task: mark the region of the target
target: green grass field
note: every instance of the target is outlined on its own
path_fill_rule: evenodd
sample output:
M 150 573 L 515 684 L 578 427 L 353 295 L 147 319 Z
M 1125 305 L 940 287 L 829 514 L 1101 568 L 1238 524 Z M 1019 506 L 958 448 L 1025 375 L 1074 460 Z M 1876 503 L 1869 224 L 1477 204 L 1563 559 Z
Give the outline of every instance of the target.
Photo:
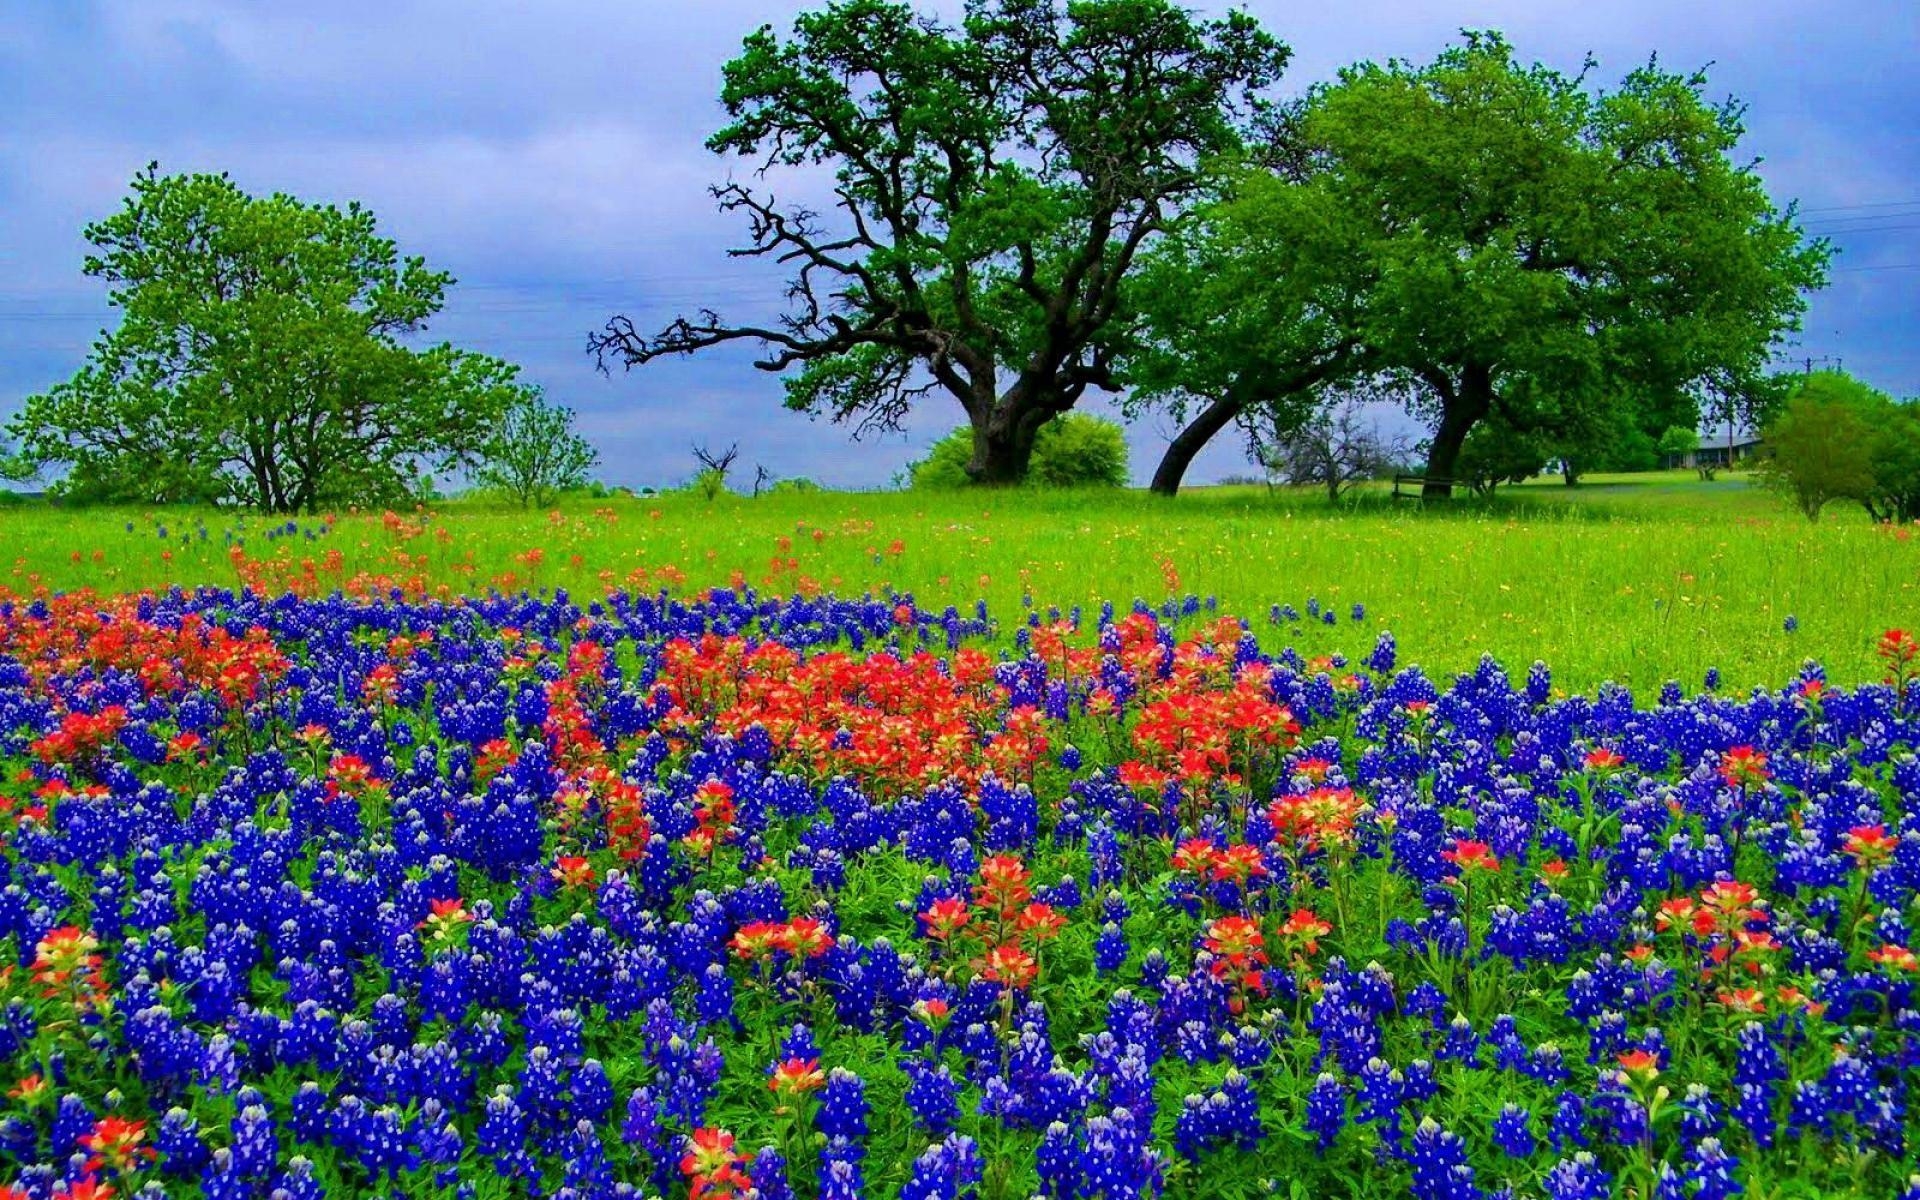
M 1672 678 L 1693 689 L 1711 666 L 1732 686 L 1782 683 L 1807 657 L 1821 660 L 1839 683 L 1876 676 L 1871 640 L 1884 628 L 1920 624 L 1920 542 L 1837 507 L 1816 525 L 1738 477 L 1703 483 L 1687 472 L 1593 478 L 1570 490 L 1554 478 L 1504 490 L 1493 500 L 1425 510 L 1370 493 L 1355 509 L 1333 510 L 1318 493 L 1241 488 L 1194 489 L 1171 503 L 1139 493 L 806 494 L 709 502 L 680 494 L 567 504 L 550 514 L 454 503 L 396 517 L 343 514 L 317 538 L 318 519 L 302 519 L 294 535 L 269 538 L 269 518 L 218 511 L 67 510 L 30 505 L 0 510 L 0 580 L 13 590 L 134 590 L 185 584 L 333 587 L 406 586 L 457 594 L 496 589 L 564 587 L 583 598 L 617 585 L 690 591 L 741 582 L 767 591 L 905 589 L 930 607 L 986 600 L 1005 625 L 1021 618 L 1023 594 L 1042 608 L 1197 593 L 1253 620 L 1262 637 L 1291 641 L 1304 653 L 1365 652 L 1381 628 L 1394 631 L 1403 662 L 1453 672 L 1490 653 L 1516 672 L 1543 658 L 1564 688 L 1590 688 L 1609 678 L 1644 690 Z M 1312 597 L 1340 613 L 1338 627 L 1301 624 L 1281 635 L 1265 623 L 1271 605 L 1303 606 Z M 1367 609 L 1359 627 L 1348 619 L 1354 602 Z

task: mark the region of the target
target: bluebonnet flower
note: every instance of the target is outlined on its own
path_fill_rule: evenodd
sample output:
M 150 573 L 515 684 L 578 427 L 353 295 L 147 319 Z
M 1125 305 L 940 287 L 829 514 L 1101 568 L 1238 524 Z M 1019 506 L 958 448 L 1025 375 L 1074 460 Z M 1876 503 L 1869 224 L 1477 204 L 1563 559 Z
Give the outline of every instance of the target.
M 1418 1200 L 1467 1200 L 1478 1197 L 1482 1194 L 1475 1182 L 1475 1173 L 1467 1161 L 1465 1143 L 1458 1136 L 1447 1131 L 1431 1118 L 1422 1118 L 1410 1139 L 1404 1158 L 1412 1173 L 1410 1192 Z
M 935 1135 L 945 1133 L 959 1116 L 958 1086 L 944 1064 L 930 1065 L 917 1059 L 908 1059 L 902 1065 L 910 1080 L 905 1095 L 905 1102 L 918 1123 Z
M 1510 1158 L 1525 1159 L 1532 1155 L 1536 1147 L 1536 1141 L 1532 1132 L 1529 1113 L 1524 1107 L 1507 1102 L 1495 1119 L 1492 1132 L 1494 1145 Z
M 1319 1149 L 1325 1152 L 1339 1136 L 1346 1120 L 1346 1090 L 1337 1077 L 1330 1073 L 1322 1072 L 1317 1078 L 1308 1095 L 1305 1122 L 1307 1130 L 1315 1135 Z
M 1612 1194 L 1612 1178 L 1599 1166 L 1593 1154 L 1583 1151 L 1559 1161 L 1548 1171 L 1542 1181 L 1542 1186 L 1550 1200 L 1607 1200 Z

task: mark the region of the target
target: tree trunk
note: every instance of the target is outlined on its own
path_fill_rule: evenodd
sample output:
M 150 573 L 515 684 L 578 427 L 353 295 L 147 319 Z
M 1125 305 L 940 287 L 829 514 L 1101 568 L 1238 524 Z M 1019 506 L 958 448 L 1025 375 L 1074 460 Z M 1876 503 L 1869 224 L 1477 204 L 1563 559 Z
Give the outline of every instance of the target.
M 1243 405 L 1232 391 L 1212 402 L 1170 442 L 1153 476 L 1150 489 L 1154 494 L 1171 497 L 1177 494 L 1185 473 L 1198 452 L 1236 417 Z
M 1422 501 L 1451 500 L 1452 484 L 1465 438 L 1477 418 L 1467 416 L 1460 404 L 1456 403 L 1443 409 L 1442 419 L 1432 441 L 1425 473 L 1426 479 L 1422 492 Z
M 1458 387 L 1441 393 L 1442 417 L 1431 444 L 1422 494 L 1422 501 L 1450 500 L 1460 454 L 1466 437 L 1473 427 L 1492 407 L 1491 374 L 1483 367 L 1470 366 L 1462 371 Z
M 973 453 L 965 469 L 974 483 L 991 486 L 1016 485 L 1024 481 L 1029 471 L 1035 440 L 1045 418 L 1033 419 L 1036 415 L 1031 405 L 1002 405 L 995 408 L 985 421 L 976 420 L 973 424 Z

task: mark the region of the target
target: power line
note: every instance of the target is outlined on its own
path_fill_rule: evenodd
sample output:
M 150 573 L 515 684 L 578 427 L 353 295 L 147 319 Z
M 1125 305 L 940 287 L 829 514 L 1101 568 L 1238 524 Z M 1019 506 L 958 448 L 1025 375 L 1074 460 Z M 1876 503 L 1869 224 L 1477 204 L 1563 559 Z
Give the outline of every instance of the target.
M 1890 201 L 1807 208 L 1798 210 L 1802 215 L 1823 212 L 1842 212 L 1875 209 L 1920 206 L 1920 198 L 1910 200 Z

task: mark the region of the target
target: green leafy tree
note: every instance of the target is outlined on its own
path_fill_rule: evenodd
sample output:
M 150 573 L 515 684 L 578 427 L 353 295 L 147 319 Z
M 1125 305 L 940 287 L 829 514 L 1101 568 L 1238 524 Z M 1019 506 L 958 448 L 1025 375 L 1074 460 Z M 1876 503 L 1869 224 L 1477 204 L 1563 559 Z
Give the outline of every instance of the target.
M 894 428 L 925 396 L 944 394 L 965 411 L 972 441 L 965 471 L 979 482 L 1010 483 L 1024 478 L 1040 431 L 1089 392 L 1115 389 L 1114 360 L 1130 326 L 1123 285 L 1144 245 L 1202 194 L 1204 160 L 1239 148 L 1242 122 L 1284 67 L 1288 51 L 1243 14 L 1200 20 L 1171 0 L 970 0 L 957 28 L 921 15 L 901 0 L 844 0 L 798 18 L 788 39 L 763 27 L 725 68 L 722 100 L 733 121 L 710 138 L 708 147 L 768 170 L 831 168 L 835 187 L 831 216 L 777 204 L 770 194 L 738 181 L 713 188 L 721 209 L 746 216 L 752 240 L 734 253 L 791 267 L 786 315 L 771 324 L 734 324 L 707 310 L 646 336 L 617 315 L 589 343 L 601 362 L 634 366 L 739 340 L 761 345 L 760 368 L 786 374 L 787 407 L 868 428 Z
M 1920 401 L 1909 400 L 1901 403 L 1888 402 L 1875 426 L 1870 446 L 1873 485 L 1864 503 L 1873 519 L 1884 522 L 1912 522 L 1920 519 Z
M 1809 375 L 1764 432 L 1766 456 L 1760 467 L 1766 482 L 1786 494 L 1810 520 L 1817 520 L 1826 506 L 1837 500 L 1856 500 L 1866 504 L 1875 493 L 1874 423 L 1892 403 L 1868 386 L 1836 371 Z
M 470 461 L 517 394 L 511 365 L 442 344 L 418 350 L 404 343 L 440 310 L 449 279 L 377 234 L 373 214 L 359 206 L 309 205 L 287 195 L 249 196 L 224 175 L 160 175 L 156 164 L 136 176 L 122 211 L 87 228 L 86 274 L 107 281 L 121 323 L 97 341 L 90 358 L 72 379 L 28 400 L 10 427 L 31 463 L 67 467 L 69 490 L 106 499 L 231 501 L 288 513 L 338 503 L 387 503 L 418 494 L 430 473 Z
M 1249 260 L 1222 285 L 1189 284 L 1185 329 L 1254 327 L 1263 315 L 1276 330 L 1293 331 L 1323 318 L 1347 337 L 1304 335 L 1300 346 L 1350 347 L 1363 369 L 1396 374 L 1409 385 L 1410 410 L 1431 423 L 1428 495 L 1446 496 L 1468 433 L 1486 419 L 1509 433 L 1542 432 L 1583 444 L 1586 430 L 1616 427 L 1592 415 L 1628 406 L 1644 431 L 1691 419 L 1695 395 L 1710 384 L 1731 391 L 1758 377 L 1772 347 L 1799 322 L 1805 290 L 1824 282 L 1828 248 L 1805 240 L 1791 212 L 1775 209 L 1754 170 L 1730 157 L 1742 133 L 1740 106 L 1705 101 L 1705 78 L 1642 67 L 1609 92 L 1540 65 L 1523 65 L 1498 34 L 1472 34 L 1428 64 L 1360 64 L 1312 91 L 1274 126 L 1271 187 L 1235 186 L 1190 225 L 1208 235 L 1240 227 L 1229 243 Z M 1238 380 L 1271 375 L 1273 362 L 1257 339 L 1227 338 L 1213 360 L 1195 363 L 1193 395 L 1224 397 Z M 1230 286 L 1262 272 L 1308 276 L 1269 288 Z M 1193 253 L 1196 269 L 1219 272 L 1219 255 Z M 1241 395 L 1253 403 L 1273 389 L 1243 385 Z M 1360 292 L 1346 296 L 1335 272 L 1359 283 Z M 1148 320 L 1148 339 L 1169 335 Z
M 590 472 L 599 460 L 596 449 L 575 431 L 573 410 L 547 403 L 537 389 L 525 388 L 480 448 L 480 462 L 474 476 L 476 483 L 504 491 L 523 507 L 550 503 L 560 492 L 585 487 L 590 481 Z
M 1036 437 L 1027 483 L 1053 487 L 1119 487 L 1128 483 L 1128 452 L 1123 429 L 1112 421 L 1077 412 L 1049 422 Z M 910 486 L 919 490 L 963 487 L 973 481 L 966 468 L 972 449 L 971 430 L 961 427 L 932 444 L 926 457 L 908 467 Z
M 1699 431 L 1690 425 L 1672 425 L 1663 430 L 1656 444 L 1656 449 L 1669 466 L 1681 464 L 1689 455 L 1697 454 L 1700 444 Z
M 1858 500 L 1876 522 L 1920 521 L 1920 401 L 1900 401 L 1852 376 L 1837 370 L 1781 377 L 1787 398 L 1778 418 L 1766 428 L 1765 458 L 1761 466 L 1768 480 L 1788 492 L 1811 518 L 1831 500 Z
M 1236 422 L 1281 437 L 1303 429 L 1349 385 L 1365 380 L 1370 362 L 1359 341 L 1360 310 L 1375 268 L 1365 253 L 1367 226 L 1328 192 L 1264 170 L 1227 167 L 1218 188 L 1230 201 L 1203 207 L 1150 249 L 1132 283 L 1131 306 L 1138 314 L 1138 333 L 1121 363 L 1129 390 L 1122 408 L 1132 419 L 1156 409 L 1183 423 L 1163 454 L 1149 486 L 1157 495 L 1176 494 L 1193 459 L 1214 437 Z
M 1537 432 L 1506 428 L 1495 418 L 1477 425 L 1469 433 L 1457 458 L 1453 477 L 1479 495 L 1491 495 L 1501 483 L 1518 484 L 1543 474 L 1551 454 L 1545 438 Z

